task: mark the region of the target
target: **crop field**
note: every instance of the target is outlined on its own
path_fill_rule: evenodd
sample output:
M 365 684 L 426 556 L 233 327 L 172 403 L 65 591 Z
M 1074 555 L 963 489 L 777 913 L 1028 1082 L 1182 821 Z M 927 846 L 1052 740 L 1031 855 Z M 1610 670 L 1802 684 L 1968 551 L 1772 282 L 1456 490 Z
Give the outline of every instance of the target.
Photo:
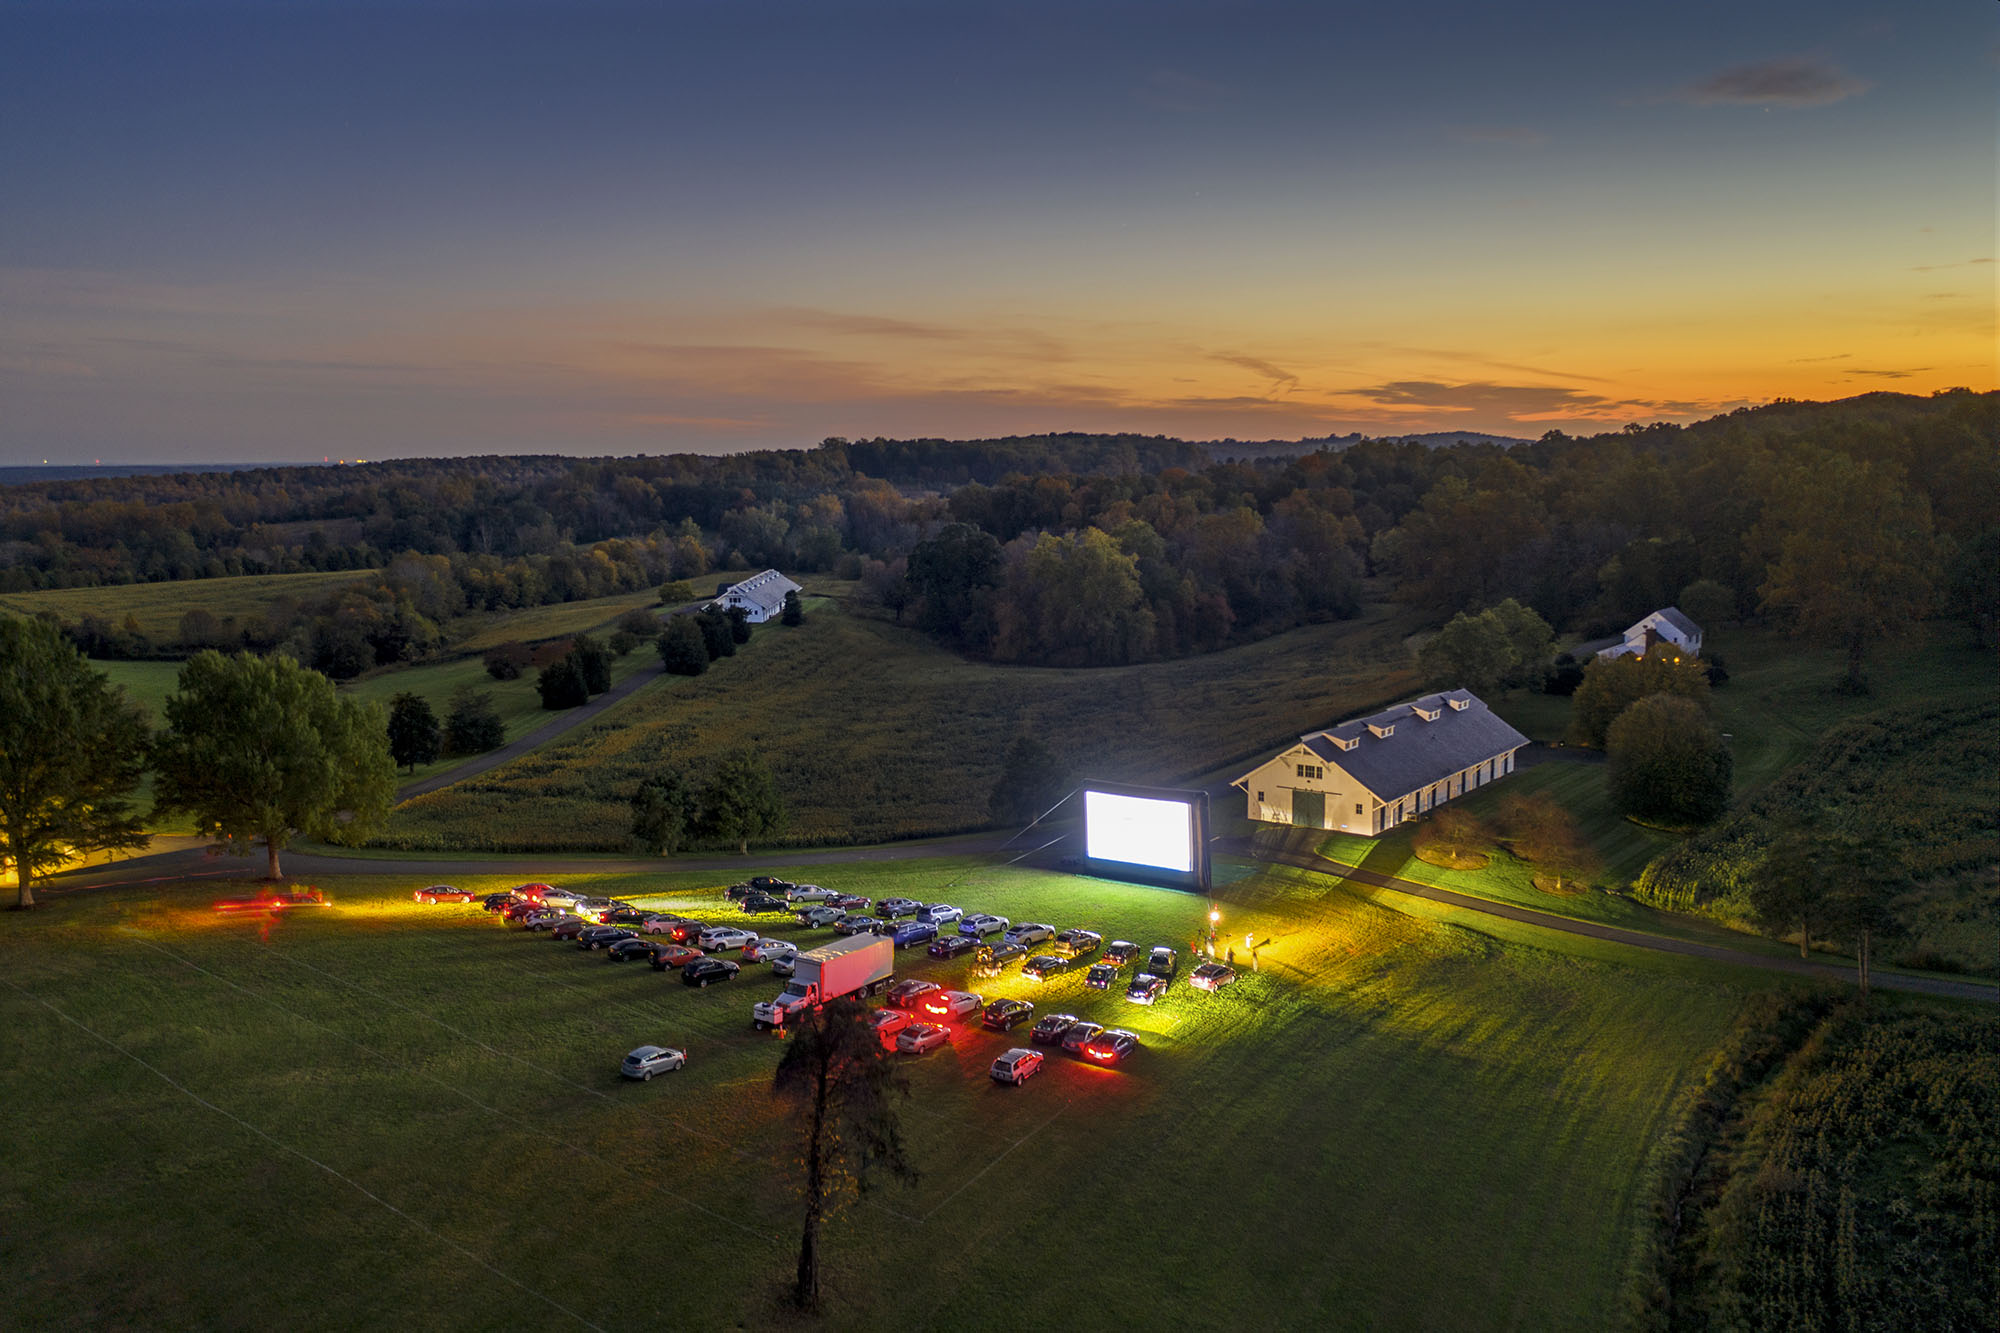
M 633 609 L 650 609 L 657 605 L 657 588 L 612 596 L 462 617 L 450 625 L 450 651 L 479 654 L 506 642 L 517 641 L 525 643 L 609 630 L 618 617 Z
M 325 880 L 334 905 L 266 921 L 217 918 L 210 898 L 251 886 L 221 879 L 66 897 L 0 925 L 0 974 L 10 1038 L 0 1084 L 17 1130 L 0 1177 L 0 1242 L 11 1320 L 23 1326 L 333 1326 L 542 1327 L 772 1324 L 797 1241 L 788 1126 L 767 1088 L 783 1037 L 755 1033 L 747 1007 L 776 988 L 760 964 L 709 991 L 501 925 L 474 907 L 414 905 L 415 877 Z M 1132 1028 L 1144 1048 L 1122 1067 L 1088 1068 L 1062 1055 L 1020 1090 L 991 1084 L 985 1065 L 1025 1037 L 956 1024 L 951 1047 L 902 1061 L 912 1090 L 901 1116 L 919 1184 L 885 1186 L 834 1220 L 825 1262 L 833 1327 L 1019 1328 L 1021 1290 L 1049 1291 L 1052 1259 L 1081 1284 L 1076 1319 L 1156 1310 L 1177 1325 L 1598 1329 L 1615 1305 L 1641 1218 L 1647 1145 L 1741 1002 L 1738 974 L 1682 960 L 1640 957 L 1511 926 L 1512 940 L 1386 909 L 1319 876 L 1270 870 L 1218 890 L 1224 939 L 1264 938 L 1260 970 L 1213 997 L 1179 985 L 1152 1010 L 1062 977 L 1041 988 L 1015 972 L 968 988 Z M 895 893 L 1185 948 L 1209 904 L 1178 892 L 958 861 L 830 864 L 798 876 L 877 897 Z M 567 877 L 564 881 L 717 920 L 751 921 L 719 898 L 720 876 Z M 615 1076 L 623 1052 L 647 1041 L 686 1047 L 689 1068 L 642 1085 Z M 965 967 L 908 951 L 897 973 L 964 985 Z M 807 947 L 831 936 L 779 926 L 769 931 Z
M 233 616 L 241 621 L 260 614 L 277 598 L 306 599 L 343 584 L 371 577 L 371 571 L 341 571 L 232 577 L 0 594 L 0 609 L 28 616 L 50 610 L 65 621 L 76 622 L 86 615 L 99 616 L 118 627 L 130 613 L 143 633 L 157 641 L 177 638 L 181 616 L 190 611 L 203 608 L 219 618 Z
M 625 845 L 631 792 L 645 774 L 666 763 L 698 770 L 721 750 L 744 745 L 761 753 L 775 772 L 792 817 L 781 841 L 802 844 L 856 843 L 981 827 L 1007 744 L 1019 733 L 1038 737 L 1083 776 L 1141 782 L 1177 780 L 1281 744 L 1303 730 L 1411 691 L 1415 682 L 1400 622 L 1382 611 L 1360 621 L 1310 627 L 1205 657 L 1125 668 L 1080 670 L 999 667 L 958 659 L 909 632 L 827 608 L 796 629 L 764 626 L 738 656 L 715 663 L 705 675 L 653 683 L 611 717 L 519 760 L 399 809 L 377 843 L 403 849 L 602 849 Z

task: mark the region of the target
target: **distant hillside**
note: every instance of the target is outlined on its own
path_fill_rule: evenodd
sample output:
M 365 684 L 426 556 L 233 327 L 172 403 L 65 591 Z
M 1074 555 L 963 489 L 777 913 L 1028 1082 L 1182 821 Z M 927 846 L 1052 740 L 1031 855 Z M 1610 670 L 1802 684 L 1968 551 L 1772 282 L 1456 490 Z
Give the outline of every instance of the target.
M 1435 449 L 1462 446 L 1492 445 L 1505 448 L 1531 444 L 1531 440 L 1472 431 L 1442 431 L 1404 435 L 1371 436 L 1358 432 L 1300 439 L 1295 441 L 1277 440 L 1248 442 L 1235 440 L 1211 441 L 1202 446 L 1210 457 L 1218 462 L 1297 458 L 1324 451 L 1337 452 L 1368 441 L 1392 444 L 1413 444 Z
M 76 480 L 90 478 L 138 477 L 247 471 L 281 465 L 268 463 L 212 463 L 5 466 L 0 466 L 0 486 Z

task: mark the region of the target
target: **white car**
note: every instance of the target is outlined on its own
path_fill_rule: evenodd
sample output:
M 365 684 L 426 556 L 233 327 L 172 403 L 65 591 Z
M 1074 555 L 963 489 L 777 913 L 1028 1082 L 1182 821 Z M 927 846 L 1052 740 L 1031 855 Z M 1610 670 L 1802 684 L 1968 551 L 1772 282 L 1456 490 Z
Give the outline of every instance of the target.
M 920 1001 L 919 1011 L 928 1017 L 947 1020 L 966 1017 L 983 1009 L 984 1002 L 981 996 L 973 993 L 951 990 L 944 990 L 927 995 Z
M 585 895 L 567 890 L 551 888 L 543 892 L 542 897 L 543 905 L 571 909 L 584 900 Z
M 784 895 L 789 902 L 800 903 L 814 903 L 827 901 L 837 896 L 835 892 L 814 884 L 796 884 Z
M 958 924 L 958 933 L 966 936 L 981 937 L 1006 930 L 1009 924 L 1008 919 L 990 914 L 978 913 L 962 918 Z
M 960 908 L 949 904 L 935 903 L 923 907 L 916 915 L 916 920 L 942 926 L 960 920 L 963 914 Z
M 687 924 L 683 919 L 670 914 L 651 914 L 639 925 L 640 932 L 648 934 L 674 934 L 676 925 Z
M 761 938 L 744 947 L 741 957 L 746 962 L 771 962 L 780 956 L 797 954 L 796 946 L 782 940 Z
M 1055 937 L 1054 928 L 1048 924 L 1038 923 L 1022 923 L 1006 931 L 1005 938 L 1010 941 L 1025 946 L 1051 940 Z
M 1041 1069 L 1044 1059 L 1043 1052 L 1027 1048 L 1012 1048 L 994 1060 L 989 1070 L 990 1076 L 994 1081 L 1019 1086 Z
M 816 904 L 794 913 L 801 926 L 817 928 L 831 926 L 845 914 L 840 909 L 824 904 Z
M 620 1071 L 624 1077 L 644 1081 L 650 1080 L 655 1074 L 679 1070 L 684 1067 L 686 1055 L 684 1050 L 647 1045 L 635 1049 L 626 1056 L 621 1064 Z
M 712 953 L 723 950 L 740 948 L 756 942 L 759 937 L 754 931 L 725 926 L 712 926 L 701 931 L 698 944 L 705 952 Z

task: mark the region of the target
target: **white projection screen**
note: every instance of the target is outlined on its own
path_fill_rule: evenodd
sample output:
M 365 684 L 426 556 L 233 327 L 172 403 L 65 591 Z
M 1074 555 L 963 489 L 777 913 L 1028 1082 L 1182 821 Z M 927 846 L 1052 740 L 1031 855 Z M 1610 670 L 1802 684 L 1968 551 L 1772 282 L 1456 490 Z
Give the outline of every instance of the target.
M 1085 789 L 1086 854 L 1091 860 L 1139 865 L 1182 875 L 1195 871 L 1194 852 L 1198 832 L 1195 806 L 1187 800 L 1164 799 Z

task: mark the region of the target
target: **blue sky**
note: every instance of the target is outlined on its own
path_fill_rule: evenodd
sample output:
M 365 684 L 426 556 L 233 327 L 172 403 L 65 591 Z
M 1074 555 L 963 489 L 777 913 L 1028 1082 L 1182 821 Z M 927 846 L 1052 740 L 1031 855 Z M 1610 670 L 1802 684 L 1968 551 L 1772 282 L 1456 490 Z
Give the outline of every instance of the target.
M 1704 415 L 1770 397 L 1994 385 L 1994 8 L 1778 4 L 1673 7 L 1281 4 L 658 4 L 0 3 L 0 273 L 0 461 L 291 459 L 521 451 L 624 453 L 810 444 L 822 437 L 1123 428 L 1207 438 L 1466 428 L 1526 435 Z

